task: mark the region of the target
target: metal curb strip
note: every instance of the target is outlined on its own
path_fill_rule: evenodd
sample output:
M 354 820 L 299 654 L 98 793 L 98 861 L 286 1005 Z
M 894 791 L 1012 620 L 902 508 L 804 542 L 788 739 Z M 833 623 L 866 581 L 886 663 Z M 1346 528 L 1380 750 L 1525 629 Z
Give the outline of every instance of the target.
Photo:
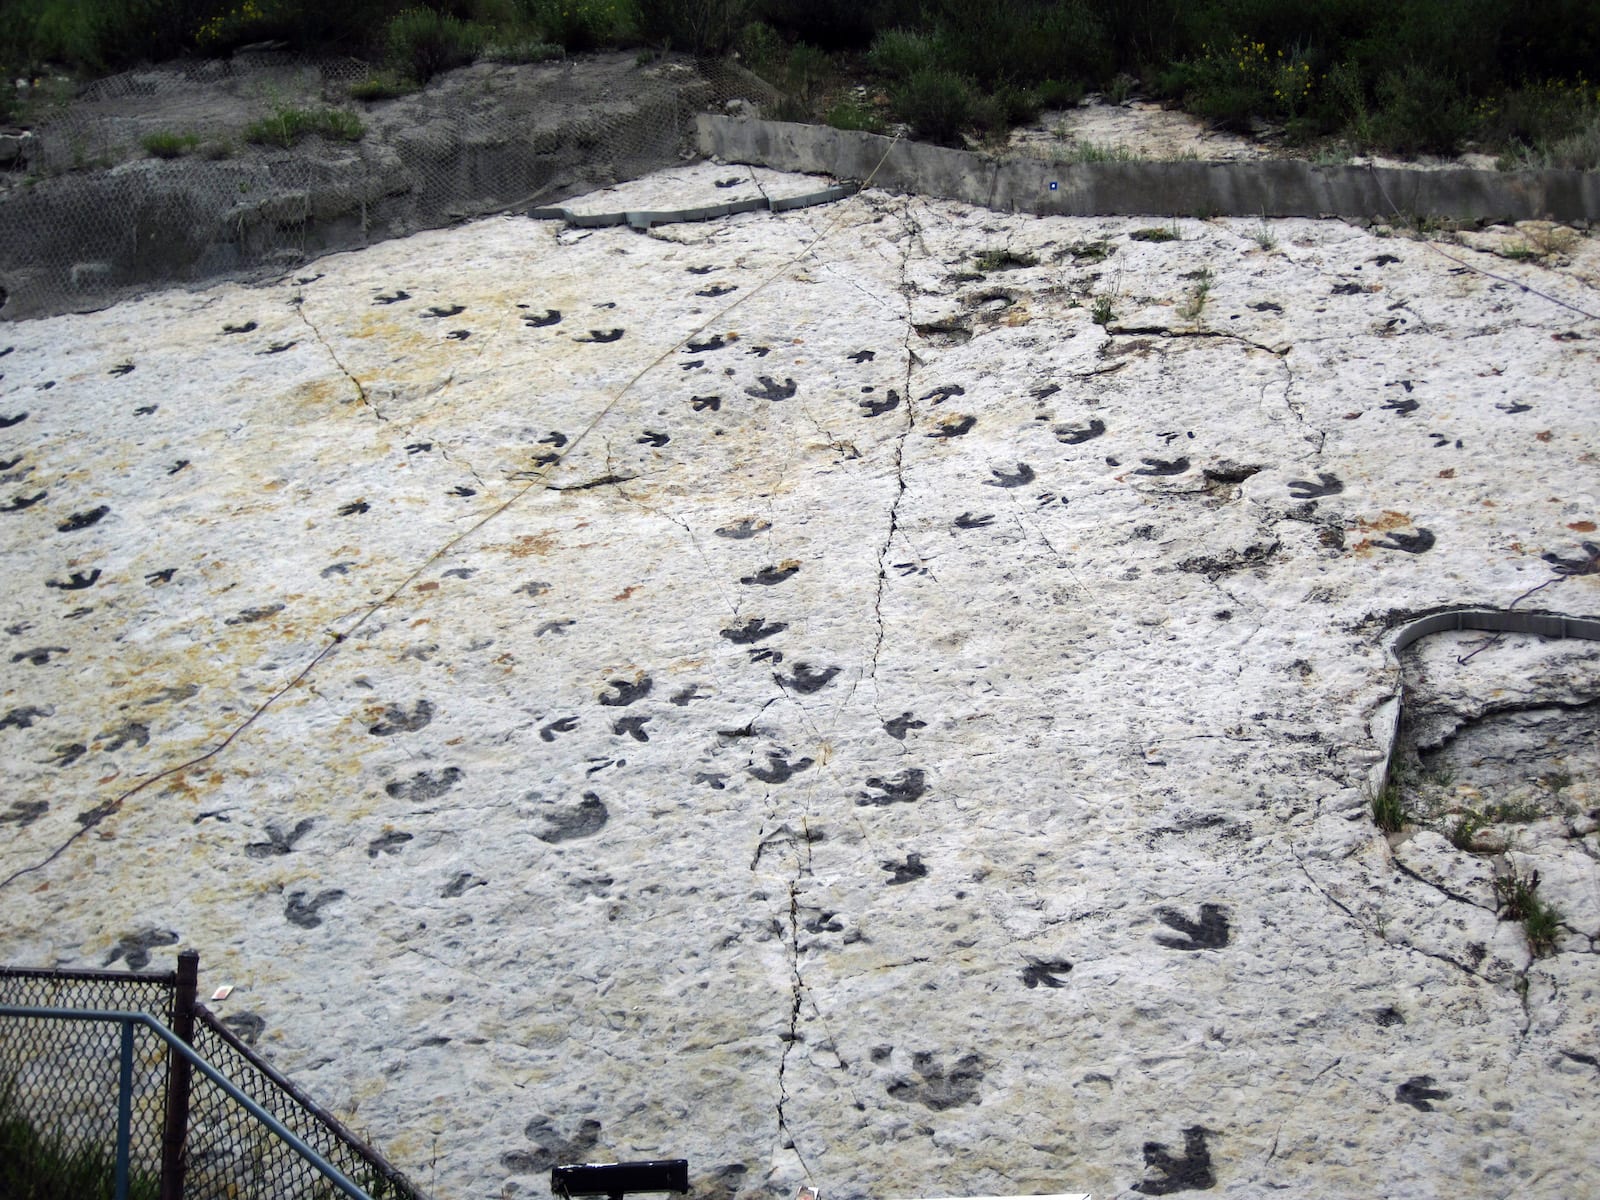
M 837 185 L 817 192 L 778 198 L 756 198 L 674 210 L 639 210 L 594 214 L 575 213 L 562 206 L 532 208 L 526 214 L 531 218 L 541 220 L 560 220 L 575 228 L 613 227 L 625 224 L 639 231 L 646 231 L 656 225 L 708 221 L 746 212 L 759 211 L 785 212 L 837 201 L 853 195 L 857 189 L 848 185 Z

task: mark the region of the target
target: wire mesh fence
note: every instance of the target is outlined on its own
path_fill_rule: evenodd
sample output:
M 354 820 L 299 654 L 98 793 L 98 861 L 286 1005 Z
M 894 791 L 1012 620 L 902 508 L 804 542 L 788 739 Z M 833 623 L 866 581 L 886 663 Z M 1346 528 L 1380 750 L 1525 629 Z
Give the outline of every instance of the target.
M 315 59 L 263 50 L 220 61 L 173 65 L 124 73 L 78 88 L 37 89 L 27 115 L 31 136 L 0 176 L 0 316 L 16 318 L 95 307 L 157 285 L 280 275 L 316 255 L 568 195 L 656 170 L 690 155 L 694 113 L 736 98 L 764 98 L 760 82 L 728 65 L 612 54 L 533 64 L 482 61 L 440 77 L 423 90 L 375 102 L 355 99 L 371 68 L 357 59 Z
M 198 1075 L 193 1082 L 185 1160 L 186 1196 L 194 1197 L 225 1196 L 242 1200 L 329 1195 L 326 1184 L 312 1165 L 264 1128 L 211 1081 Z M 208 1011 L 201 1007 L 197 1010 L 193 1047 L 235 1084 L 375 1200 L 424 1200 L 421 1194 L 391 1165 L 258 1056 Z
M 0 1021 L 0 1191 L 7 1195 L 111 1196 L 122 1067 L 122 1029 L 117 1024 L 61 1021 Z M 34 971 L 0 968 L 0 1003 L 42 1008 L 89 1008 L 149 1012 L 165 1022 L 171 1020 L 176 974 Z M 146 1028 L 129 1029 L 133 1049 L 127 1149 L 132 1196 L 155 1199 L 160 1178 L 168 1091 L 168 1057 L 165 1044 Z
M 0 1004 L 36 1011 L 0 1016 L 0 1196 L 111 1197 L 115 1160 L 123 1154 L 132 1197 L 142 1200 L 276 1200 L 281 1197 L 317 1200 L 339 1194 L 322 1170 L 202 1070 L 194 1070 L 160 1035 L 136 1021 L 70 1019 L 61 1010 L 149 1014 L 187 1040 L 197 1054 L 284 1129 L 375 1200 L 426 1200 L 396 1168 L 266 1062 L 210 1012 L 192 1002 L 197 960 L 180 958 L 180 973 L 79 972 L 0 968 Z

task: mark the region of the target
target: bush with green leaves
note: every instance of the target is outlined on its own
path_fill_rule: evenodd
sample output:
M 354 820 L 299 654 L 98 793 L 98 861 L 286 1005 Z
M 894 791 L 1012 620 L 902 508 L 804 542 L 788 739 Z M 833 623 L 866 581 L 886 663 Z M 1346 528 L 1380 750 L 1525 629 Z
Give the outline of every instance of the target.
M 727 51 L 753 16 L 752 0 L 636 0 L 638 32 L 649 41 L 699 56 L 718 55 Z
M 928 33 L 897 28 L 884 31 L 873 40 L 867 58 L 868 64 L 875 70 L 891 79 L 906 80 L 918 72 L 936 66 L 939 52 L 932 36 Z
M 907 122 L 918 137 L 949 145 L 959 144 L 959 133 L 973 118 L 976 100 L 972 86 L 966 78 L 949 69 L 930 67 L 918 70 L 902 83 L 890 90 L 890 99 L 895 111 Z
M 436 75 L 471 62 L 487 41 L 488 28 L 472 22 L 466 22 L 425 7 L 412 7 L 395 14 L 385 27 L 385 59 L 391 69 L 423 85 Z
M 1024 87 L 1051 78 L 1076 78 L 1099 82 L 1111 78 L 1114 66 L 1104 28 L 1088 0 L 931 0 L 929 10 L 942 64 L 990 90 L 1005 82 Z
M 615 44 L 631 30 L 635 16 L 632 4 L 627 0 L 524 0 L 524 10 L 529 20 L 542 31 L 544 39 L 574 53 L 586 53 L 607 45 Z

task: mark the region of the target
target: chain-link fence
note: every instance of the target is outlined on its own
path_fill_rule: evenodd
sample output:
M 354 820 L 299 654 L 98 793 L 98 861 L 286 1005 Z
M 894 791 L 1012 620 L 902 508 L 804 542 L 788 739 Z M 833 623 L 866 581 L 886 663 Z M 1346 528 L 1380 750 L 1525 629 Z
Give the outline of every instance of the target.
M 151 974 L 0 969 L 0 1005 L 16 1006 L 0 1018 L 0 1196 L 23 1195 L 42 1199 L 110 1196 L 119 1169 L 138 1200 L 267 1200 L 330 1197 L 338 1193 L 323 1171 L 281 1135 L 287 1133 L 375 1200 L 426 1200 L 397 1169 L 271 1067 L 208 1011 L 192 1002 L 196 960 L 180 956 L 180 972 Z M 172 1041 L 187 1039 L 196 1054 L 260 1109 L 254 1112 L 202 1069 L 194 1069 L 158 1032 L 135 1020 L 116 1020 L 117 1013 L 146 1013 L 173 1030 Z M 67 1017 L 66 1012 L 103 1014 L 98 1020 Z
M 216 61 L 132 71 L 52 96 L 40 89 L 30 111 L 31 134 L 0 171 L 0 317 L 17 318 L 97 307 L 154 286 L 283 274 L 318 253 L 351 248 L 480 215 L 557 199 L 669 166 L 692 154 L 693 114 L 735 98 L 763 99 L 765 84 L 729 65 L 612 53 L 531 65 L 486 61 L 443 75 L 413 94 L 377 101 L 358 101 L 370 69 L 359 61 L 258 52 Z
M 53 1196 L 109 1196 L 114 1173 L 123 1064 L 123 1037 L 131 1038 L 132 1066 L 127 1124 L 127 1165 L 133 1196 L 156 1198 L 161 1174 L 169 1079 L 167 1046 L 148 1029 L 103 1022 L 0 1020 L 0 1157 L 0 1194 Z M 169 1024 L 176 993 L 176 973 L 149 973 L 32 971 L 0 968 L 0 1003 L 37 1008 L 146 1011 Z
M 209 1079 L 196 1075 L 192 1085 L 185 1163 L 186 1197 L 228 1196 L 234 1200 L 273 1200 L 282 1196 L 309 1197 L 325 1194 L 326 1183 L 310 1163 L 269 1132 Z M 197 1009 L 193 1045 L 198 1053 L 320 1155 L 376 1200 L 425 1200 L 396 1169 L 264 1061 L 203 1007 Z

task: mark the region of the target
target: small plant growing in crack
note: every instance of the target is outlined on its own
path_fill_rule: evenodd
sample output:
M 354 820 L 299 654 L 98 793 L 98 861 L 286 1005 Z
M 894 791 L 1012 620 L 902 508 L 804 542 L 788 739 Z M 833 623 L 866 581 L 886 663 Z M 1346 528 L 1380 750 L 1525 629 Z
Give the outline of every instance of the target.
M 1109 294 L 1101 293 L 1094 298 L 1091 312 L 1094 323 L 1103 326 L 1108 326 L 1115 316 L 1113 304 L 1113 299 Z
M 986 273 L 1034 267 L 1039 263 L 1037 257 L 1026 252 L 1016 253 L 1004 248 L 985 250 L 975 255 L 975 265 L 978 271 Z
M 1201 268 L 1192 274 L 1194 281 L 1188 291 L 1184 300 L 1177 309 L 1179 315 L 1186 320 L 1197 321 L 1205 307 L 1213 281 L 1213 272 L 1208 268 Z
M 1181 240 L 1181 234 L 1175 223 L 1164 227 L 1152 227 L 1135 230 L 1128 234 L 1130 240 L 1156 243 Z
M 1250 235 L 1262 251 L 1271 251 L 1277 246 L 1277 238 L 1263 216 L 1261 223 Z
M 1469 853 L 1476 852 L 1476 835 L 1483 827 L 1485 823 L 1483 816 L 1475 811 L 1467 810 L 1458 816 L 1455 822 L 1448 829 L 1447 836 L 1452 845 L 1458 849 Z
M 1540 879 L 1537 869 L 1524 876 L 1513 865 L 1505 875 L 1497 876 L 1493 883 L 1501 919 L 1519 921 L 1522 925 L 1533 957 L 1543 957 L 1552 951 L 1560 931 L 1561 913 L 1537 895 Z
M 1397 833 L 1404 827 L 1407 817 L 1401 778 L 1396 772 L 1390 778 L 1381 791 L 1372 796 L 1370 803 L 1373 819 L 1378 828 L 1386 833 Z

